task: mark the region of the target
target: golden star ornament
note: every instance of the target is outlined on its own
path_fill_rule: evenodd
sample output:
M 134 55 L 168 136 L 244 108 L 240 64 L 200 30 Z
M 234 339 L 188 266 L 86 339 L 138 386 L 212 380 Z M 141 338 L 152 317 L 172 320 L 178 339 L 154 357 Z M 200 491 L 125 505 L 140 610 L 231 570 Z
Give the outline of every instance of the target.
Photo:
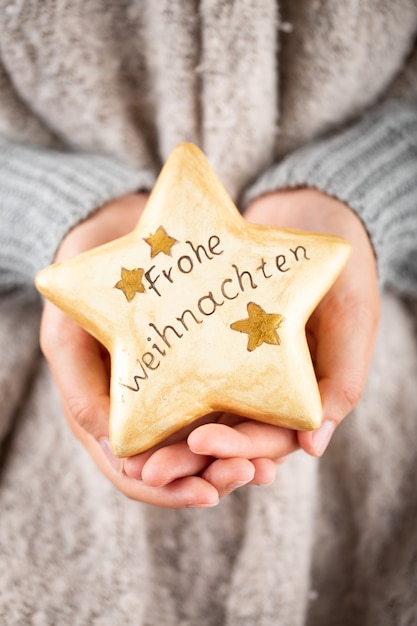
M 171 255 L 171 249 L 173 245 L 178 242 L 172 237 L 170 237 L 162 226 L 159 226 L 155 233 L 149 235 L 149 237 L 144 240 L 151 246 L 151 259 L 161 252 L 167 255 Z
M 350 253 L 350 245 L 342 239 L 329 235 L 250 224 L 242 217 L 203 154 L 196 146 L 184 142 L 174 150 L 161 172 L 137 226 L 130 234 L 46 269 L 39 273 L 35 283 L 41 293 L 73 318 L 106 347 L 111 356 L 110 403 L 110 441 L 115 455 L 125 457 L 145 451 L 205 414 L 225 411 L 263 422 L 298 430 L 311 430 L 320 427 L 322 409 L 317 382 L 305 335 L 305 325 L 312 312 L 339 275 Z
M 143 293 L 145 290 L 142 280 L 144 271 L 142 268 L 137 268 L 130 270 L 123 267 L 121 269 L 121 279 L 116 283 L 115 288 L 120 289 L 124 294 L 129 303 L 134 297 L 136 293 Z
M 268 343 L 274 345 L 280 345 L 280 339 L 276 330 L 281 324 L 284 318 L 279 314 L 270 314 L 265 312 L 260 306 L 253 302 L 249 302 L 247 306 L 248 318 L 234 322 L 229 326 L 233 329 L 248 334 L 248 341 L 247 348 L 250 352 L 264 343 Z

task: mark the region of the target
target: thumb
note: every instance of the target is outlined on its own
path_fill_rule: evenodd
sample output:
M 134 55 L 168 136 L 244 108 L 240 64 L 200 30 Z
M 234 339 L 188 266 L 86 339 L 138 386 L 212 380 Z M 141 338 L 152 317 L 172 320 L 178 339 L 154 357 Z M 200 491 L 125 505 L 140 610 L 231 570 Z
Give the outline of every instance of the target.
M 76 323 L 48 301 L 45 306 L 41 327 L 41 347 L 45 355 L 58 388 L 65 413 L 69 425 L 77 437 L 84 440 L 87 434 L 91 435 L 96 441 L 108 435 L 108 423 L 110 399 L 109 394 L 109 382 L 108 355 L 102 346 Z
M 354 312 L 348 307 L 334 315 L 332 323 L 328 320 L 317 334 L 316 368 L 323 409 L 322 423 L 318 431 L 298 432 L 298 438 L 299 444 L 305 451 L 314 456 L 321 456 L 325 451 L 336 428 L 357 404 L 363 392 L 372 355 L 375 336 L 377 328 L 376 316 L 366 307 L 358 304 Z

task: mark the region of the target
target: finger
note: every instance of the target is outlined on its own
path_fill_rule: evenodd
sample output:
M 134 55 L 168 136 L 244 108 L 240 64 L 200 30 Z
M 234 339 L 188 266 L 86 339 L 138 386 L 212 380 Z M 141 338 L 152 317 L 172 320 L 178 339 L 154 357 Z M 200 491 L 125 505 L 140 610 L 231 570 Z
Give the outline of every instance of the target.
M 244 485 L 270 485 L 275 479 L 277 471 L 277 463 L 270 459 L 261 458 L 249 460 L 233 458 L 234 459 L 219 459 L 213 462 L 204 472 L 202 476 L 215 487 L 221 498 Z
M 145 464 L 155 451 L 153 449 L 136 455 L 134 456 L 121 459 L 114 456 L 109 440 L 106 438 L 101 438 L 99 442 L 103 449 L 111 464 L 120 472 L 122 468 L 125 474 L 130 478 L 138 480 L 142 480 L 142 476 L 143 468 Z M 122 459 L 123 463 L 119 464 Z
M 189 476 L 177 480 L 161 487 L 153 487 L 139 481 L 125 477 L 122 479 L 130 481 L 128 485 L 118 485 L 119 489 L 129 497 L 133 499 L 153 505 L 168 508 L 206 508 L 216 506 L 219 501 L 219 495 L 216 489 L 208 482 L 202 478 L 195 476 Z
M 148 485 L 156 487 L 161 487 L 180 478 L 197 474 L 206 468 L 212 460 L 212 457 L 204 455 L 199 455 L 192 452 L 185 441 L 182 441 L 159 449 L 154 452 L 146 459 L 141 471 L 141 479 Z M 135 458 L 125 460 L 125 473 L 128 475 L 136 475 L 137 462 Z
M 216 489 L 209 483 L 202 478 L 195 476 L 189 476 L 177 480 L 162 487 L 152 487 L 138 481 L 134 481 L 129 485 L 129 489 L 126 493 L 129 497 L 157 506 L 168 508 L 207 508 L 215 506 L 219 503 L 219 495 Z
M 123 470 L 126 459 L 119 459 L 113 456 L 108 443 L 108 454 L 103 449 L 103 439 L 98 442 L 89 434 L 78 426 L 81 432 L 79 438 L 84 445 L 93 460 L 102 472 L 120 492 L 131 499 L 153 505 L 168 508 L 205 508 L 217 505 L 219 501 L 219 495 L 215 487 L 199 476 L 189 476 L 181 478 L 161 487 L 154 487 L 126 475 Z
M 261 458 L 251 460 L 255 470 L 255 473 L 253 478 L 251 484 L 262 485 L 268 485 L 273 483 L 276 477 L 277 471 L 277 466 L 285 461 L 287 457 L 283 457 L 277 462 L 271 459 Z
M 326 312 L 317 312 L 324 320 L 317 329 L 315 340 L 316 349 L 315 362 L 323 409 L 322 425 L 317 431 L 300 433 L 298 437 L 300 445 L 307 452 L 315 456 L 320 456 L 324 453 L 337 426 L 354 408 L 362 395 L 373 350 L 378 323 L 374 308 L 368 306 L 366 298 L 361 303 L 355 294 L 350 303 L 344 299 L 340 301 L 334 299 L 325 305 L 330 309 Z
M 109 396 L 109 380 L 107 359 L 104 355 L 102 346 L 74 322 L 52 304 L 46 303 L 43 317 L 41 332 L 41 345 L 60 393 L 66 415 L 70 426 L 78 437 L 81 428 L 93 435 L 95 439 L 108 436 Z
M 105 462 L 99 452 L 97 456 L 90 451 L 102 471 L 123 494 L 134 500 L 157 506 L 168 508 L 203 508 L 215 506 L 219 501 L 219 495 L 215 487 L 201 477 L 195 476 L 189 476 L 181 478 L 159 487 L 149 485 L 140 480 L 128 477 L 122 472 L 115 471 L 111 464 Z
M 255 468 L 252 462 L 247 459 L 241 458 L 230 458 L 226 459 L 218 459 L 209 465 L 202 475 L 204 479 L 212 485 L 217 491 L 220 497 L 227 495 L 236 489 L 241 487 L 249 483 L 254 479 L 255 473 Z
M 204 456 L 193 454 L 185 442 L 191 431 L 199 426 L 221 418 L 221 413 L 212 413 L 203 416 L 175 433 L 156 446 L 146 452 L 125 459 L 124 471 L 129 476 L 138 479 L 142 479 L 142 473 L 144 465 L 152 457 L 152 461 L 148 464 L 144 480 L 155 486 L 164 484 L 182 476 L 200 473 L 212 459 Z M 172 448 L 173 444 L 179 444 L 177 448 Z M 176 456 L 181 455 L 181 462 Z M 154 456 L 159 449 L 158 455 Z
M 289 454 L 299 447 L 295 431 L 253 421 L 244 421 L 232 428 L 224 424 L 206 424 L 193 431 L 189 436 L 187 441 L 190 448 L 196 454 L 212 456 L 218 458 L 234 458 L 238 457 L 249 459 L 264 457 L 274 459 Z
M 83 431 L 83 442 L 90 455 L 104 475 L 108 478 L 119 491 L 131 499 L 153 505 L 168 508 L 209 507 L 217 505 L 219 501 L 218 491 L 209 483 L 199 476 L 190 476 L 179 479 L 161 487 L 155 487 L 145 484 L 143 481 L 128 477 L 123 471 L 123 464 L 126 459 L 117 459 L 120 466 L 116 469 L 103 452 L 98 442 L 94 440 L 92 436 Z

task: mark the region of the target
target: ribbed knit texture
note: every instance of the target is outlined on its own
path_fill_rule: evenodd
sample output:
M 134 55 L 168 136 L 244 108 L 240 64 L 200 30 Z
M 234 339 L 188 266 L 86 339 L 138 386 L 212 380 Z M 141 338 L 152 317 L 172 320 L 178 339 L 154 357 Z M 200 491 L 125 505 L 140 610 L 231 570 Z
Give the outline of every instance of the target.
M 417 93 L 411 70 L 416 70 L 417 60 L 411 53 L 417 30 L 417 9 L 413 0 L 402 0 L 394 5 L 384 0 L 355 3 L 242 0 L 234 3 L 163 0 L 157 5 L 149 0 L 129 0 L 123 3 L 75 0 L 60 0 L 47 10 L 41 0 L 20 4 L 0 1 L 0 135 L 12 139 L 17 145 L 0 144 L 0 221 L 0 281 L 8 287 L 30 280 L 39 268 L 50 261 L 62 237 L 76 223 L 105 201 L 153 182 L 149 170 L 158 170 L 176 144 L 187 139 L 199 144 L 235 201 L 247 186 L 286 154 L 290 156 L 256 187 L 260 193 L 275 178 L 278 185 L 312 184 L 349 202 L 362 216 L 373 238 L 380 260 L 381 276 L 408 291 L 417 290 L 415 276 L 409 272 L 408 234 L 411 215 L 407 192 L 399 191 L 413 168 L 397 127 L 407 129 L 407 121 L 390 122 L 390 131 L 385 135 L 385 120 L 370 118 L 334 140 L 316 144 L 315 140 L 334 128 L 339 134 L 349 120 L 387 98 L 396 79 L 403 76 L 402 96 Z M 386 182 L 385 169 L 395 173 L 394 192 L 382 184 L 375 192 L 375 182 Z M 47 152 L 51 145 L 65 146 L 66 152 Z M 389 256 L 384 250 L 389 239 Z
M 369 233 L 376 252 L 381 283 L 391 285 L 404 294 L 416 294 L 417 284 L 417 101 L 401 102 L 393 101 L 387 103 L 341 133 L 325 138 L 292 153 L 279 164 L 271 168 L 248 189 L 244 198 L 245 205 L 257 196 L 278 189 L 300 187 L 313 187 L 332 195 L 350 206 L 362 219 Z
M 38 328 L 41 308 L 39 295 L 32 290 L 21 290 L 0 299 L 0 350 L 1 360 L 0 383 L 0 463 L 2 456 L 1 445 L 8 432 L 17 408 L 26 395 L 30 380 L 38 364 L 39 356 Z
M 147 190 L 152 188 L 155 176 L 149 171 L 137 170 L 102 156 L 85 154 L 73 154 L 13 144 L 0 139 L 0 285 L 3 290 L 32 282 L 36 272 L 52 262 L 58 245 L 69 229 L 105 203 L 128 193 L 142 189 Z

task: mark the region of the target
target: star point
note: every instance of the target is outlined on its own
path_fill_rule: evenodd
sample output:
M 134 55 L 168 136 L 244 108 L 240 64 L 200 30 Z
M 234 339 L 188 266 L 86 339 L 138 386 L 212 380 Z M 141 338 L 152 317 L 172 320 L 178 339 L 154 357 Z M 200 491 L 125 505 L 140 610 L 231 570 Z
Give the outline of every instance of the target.
M 109 350 L 111 357 L 109 439 L 115 454 L 123 458 L 145 451 L 205 414 L 223 411 L 297 430 L 309 430 L 320 427 L 322 409 L 316 378 L 305 334 L 305 325 L 311 313 L 339 275 L 350 253 L 347 241 L 328 235 L 248 224 L 240 214 L 202 152 L 192 144 L 181 144 L 172 153 L 160 174 L 137 226 L 131 234 L 43 270 L 35 280 L 39 291 L 76 320 Z M 248 334 L 248 341 L 242 341 L 241 333 Z M 123 292 L 129 304 L 120 297 L 119 289 Z M 241 319 L 245 308 L 249 317 Z

